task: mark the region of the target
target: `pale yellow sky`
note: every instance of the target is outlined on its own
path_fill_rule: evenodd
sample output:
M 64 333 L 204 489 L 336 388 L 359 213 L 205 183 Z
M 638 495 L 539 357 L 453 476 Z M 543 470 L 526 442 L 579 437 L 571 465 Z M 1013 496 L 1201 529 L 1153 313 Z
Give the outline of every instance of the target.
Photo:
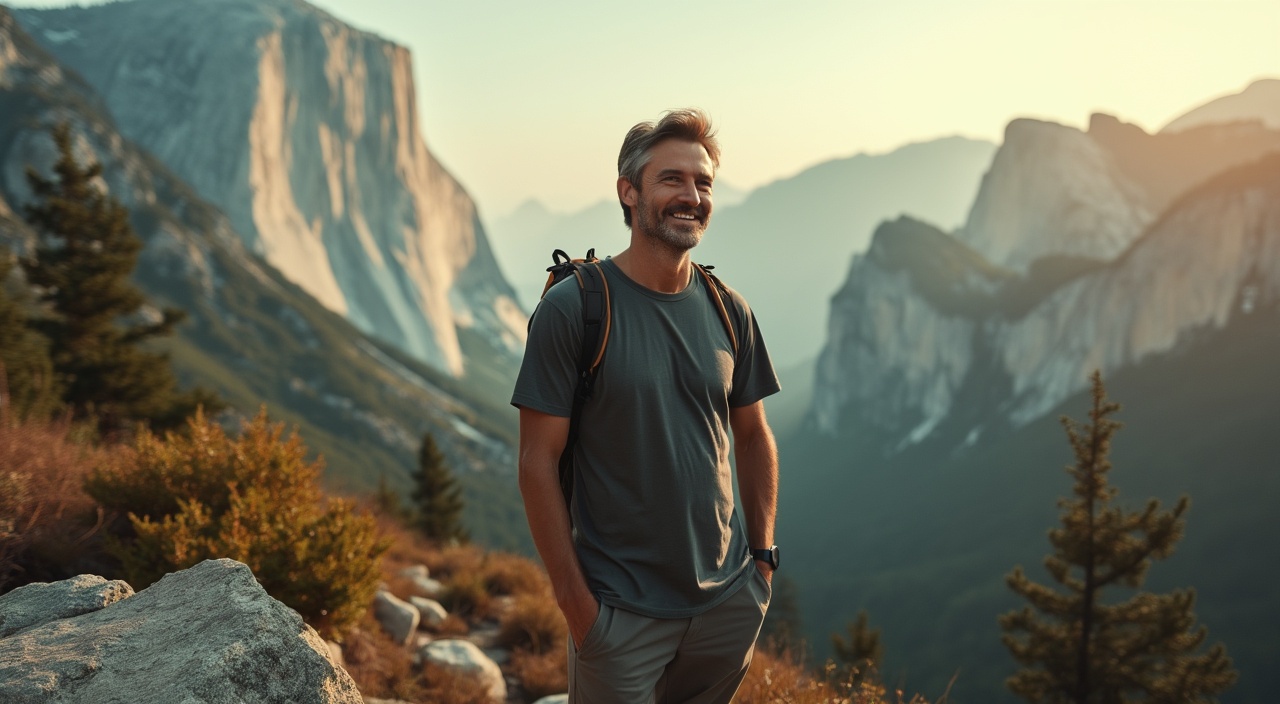
M 471 191 L 486 218 L 502 215 L 531 196 L 558 210 L 572 210 L 613 195 L 617 149 L 627 128 L 668 108 L 695 105 L 708 110 L 721 127 L 723 179 L 741 187 L 758 186 L 830 158 L 891 149 L 902 144 L 953 134 L 998 140 L 1007 121 L 1025 115 L 1084 127 L 1091 112 L 1104 110 L 1153 131 L 1197 103 L 1240 90 L 1257 77 L 1280 77 L 1280 0 L 924 0 L 779 3 L 751 0 L 627 3 L 598 0 L 469 0 L 319 0 L 318 5 L 351 24 L 406 45 L 413 51 L 424 134 L 433 151 Z M 60 5 L 56 0 L 28 0 L 18 5 Z

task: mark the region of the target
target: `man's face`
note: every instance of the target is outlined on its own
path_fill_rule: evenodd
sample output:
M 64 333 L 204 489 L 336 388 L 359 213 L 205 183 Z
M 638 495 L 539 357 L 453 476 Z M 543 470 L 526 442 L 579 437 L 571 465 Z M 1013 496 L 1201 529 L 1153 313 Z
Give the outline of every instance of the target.
M 673 249 L 682 252 L 690 250 L 700 242 L 709 221 L 712 210 L 712 189 L 715 167 L 702 144 L 670 138 L 659 143 L 652 148 L 651 158 L 642 171 L 640 187 L 634 191 L 634 203 L 630 203 L 638 230 L 643 234 L 656 239 Z

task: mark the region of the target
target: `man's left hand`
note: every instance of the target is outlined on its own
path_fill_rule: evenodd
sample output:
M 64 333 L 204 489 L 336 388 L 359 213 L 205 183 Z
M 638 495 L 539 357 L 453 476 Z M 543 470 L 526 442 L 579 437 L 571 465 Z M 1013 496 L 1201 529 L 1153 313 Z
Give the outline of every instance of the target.
M 755 566 L 764 576 L 767 582 L 771 584 L 772 577 L 774 570 L 768 562 L 761 560 L 755 560 Z

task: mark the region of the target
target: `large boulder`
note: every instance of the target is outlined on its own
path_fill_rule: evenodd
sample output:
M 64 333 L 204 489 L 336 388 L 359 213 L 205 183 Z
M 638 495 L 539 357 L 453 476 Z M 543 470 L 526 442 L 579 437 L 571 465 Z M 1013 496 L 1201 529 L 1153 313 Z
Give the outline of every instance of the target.
M 266 704 L 360 704 L 363 700 L 350 676 L 330 660 L 326 644 L 296 613 L 265 593 L 247 566 L 229 559 L 211 560 L 167 576 L 145 590 L 96 611 L 44 623 L 0 639 L 0 700 L 8 704 L 38 704 L 48 702 L 130 702 L 134 704 L 228 704 L 246 702 Z
M 381 591 L 376 594 L 374 605 L 375 616 L 383 628 L 394 641 L 402 645 L 407 645 L 415 633 L 420 621 L 420 614 L 416 607 L 399 599 L 389 592 Z
M 128 583 L 117 580 L 109 581 L 102 577 L 94 575 L 81 575 L 67 580 L 51 583 L 35 583 L 20 587 L 0 597 L 0 638 L 4 638 L 23 630 L 56 620 L 68 618 L 95 611 L 133 595 L 134 591 Z
M 507 686 L 500 667 L 474 644 L 468 641 L 457 639 L 444 639 L 434 641 L 422 648 L 418 655 L 422 662 L 461 672 L 479 679 L 485 687 L 490 698 L 498 702 L 505 701 L 507 694 Z

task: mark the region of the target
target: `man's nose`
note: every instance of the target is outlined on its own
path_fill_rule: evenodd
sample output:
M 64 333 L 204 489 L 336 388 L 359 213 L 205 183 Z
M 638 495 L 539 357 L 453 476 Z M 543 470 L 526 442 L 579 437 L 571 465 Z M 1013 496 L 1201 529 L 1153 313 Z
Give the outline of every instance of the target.
M 682 184 L 678 197 L 681 202 L 693 205 L 700 204 L 702 197 L 695 182 L 689 181 Z

